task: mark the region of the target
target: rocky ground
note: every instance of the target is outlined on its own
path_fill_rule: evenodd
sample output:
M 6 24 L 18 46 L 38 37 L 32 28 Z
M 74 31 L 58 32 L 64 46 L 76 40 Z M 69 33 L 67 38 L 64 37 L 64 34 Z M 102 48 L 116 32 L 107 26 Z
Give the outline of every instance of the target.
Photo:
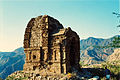
M 18 71 L 10 75 L 5 79 L 8 80 L 14 80 L 12 79 L 17 80 L 93 80 L 94 77 L 97 77 L 95 79 L 97 80 L 97 78 L 100 78 L 104 76 L 103 73 L 104 69 L 100 68 L 81 68 L 81 70 L 79 70 L 79 71 L 74 68 L 72 70 L 74 71 L 71 73 L 66 74 L 56 75 L 52 76 L 54 75 L 50 76 L 50 75 L 43 76 L 39 74 L 26 72 L 24 71 Z
M 64 76 L 60 75 L 59 76 L 57 75 L 51 76 L 45 75 L 47 76 L 42 76 L 39 74 L 26 72 L 24 71 L 18 71 L 10 75 L 5 79 L 7 80 L 14 79 L 19 80 L 17 79 L 24 80 L 58 80 Z
M 82 69 L 79 71 L 74 68 L 73 67 L 74 72 L 66 74 L 56 75 L 52 76 L 54 75 L 49 76 L 51 75 L 41 76 L 40 74 L 25 72 L 27 71 L 18 71 L 13 73 L 6 78 L 6 80 L 12 80 L 10 79 L 19 80 L 79 80 L 90 79 L 93 75 L 86 69 Z
M 120 79 L 120 75 L 119 71 L 120 67 L 118 66 L 114 66 L 113 64 L 107 63 L 103 63 L 101 64 L 92 65 L 86 66 L 82 66 L 80 70 L 76 70 L 75 68 L 72 68 L 72 73 L 57 75 L 49 75 L 43 76 L 39 74 L 35 73 L 31 73 L 24 71 L 18 71 L 13 73 L 6 78 L 6 80 L 95 80 L 92 78 L 97 77 L 94 79 L 98 80 L 101 79 L 99 80 L 105 80 L 104 69 L 104 68 L 107 64 L 109 70 L 111 71 L 111 80 L 118 80 Z M 96 79 L 97 78 L 98 78 L 100 79 Z

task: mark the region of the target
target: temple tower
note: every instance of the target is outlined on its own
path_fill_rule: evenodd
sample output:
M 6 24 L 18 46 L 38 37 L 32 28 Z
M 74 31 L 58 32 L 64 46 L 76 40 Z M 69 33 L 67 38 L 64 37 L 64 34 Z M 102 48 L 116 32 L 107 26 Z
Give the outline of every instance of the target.
M 32 18 L 29 22 L 25 31 L 24 40 L 24 51 L 26 54 L 26 60 L 24 66 L 24 70 L 26 71 L 30 71 L 37 72 L 41 74 L 48 73 L 52 73 L 57 74 L 66 73 L 70 71 L 73 67 L 77 69 L 79 69 L 80 53 L 80 41 L 79 37 L 76 32 L 72 31 L 70 27 L 66 28 L 65 29 L 61 23 L 57 20 L 47 15 L 42 15 L 44 16 L 39 16 L 35 18 Z

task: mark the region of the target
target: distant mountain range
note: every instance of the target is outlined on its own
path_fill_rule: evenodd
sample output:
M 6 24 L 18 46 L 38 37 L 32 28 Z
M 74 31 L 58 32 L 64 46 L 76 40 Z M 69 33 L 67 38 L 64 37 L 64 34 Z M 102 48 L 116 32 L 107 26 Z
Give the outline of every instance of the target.
M 9 75 L 14 72 L 19 70 L 23 70 L 23 65 L 25 62 L 25 57 L 24 48 L 21 47 L 12 52 L 0 52 L 0 76 L 3 80 L 4 79 Z
M 105 46 L 112 42 L 113 41 L 113 37 L 108 39 L 104 39 L 100 38 L 89 37 L 89 38 L 81 40 L 80 43 L 80 49 L 81 47 L 80 51 L 81 55 L 80 58 L 81 56 L 81 62 L 84 64 L 97 64 L 107 60 L 110 60 L 108 59 L 110 55 L 114 52 L 114 48 L 98 48 L 94 46 Z M 4 79 L 10 74 L 14 72 L 19 70 L 23 70 L 23 66 L 25 62 L 25 57 L 24 48 L 21 47 L 12 52 L 0 52 L 0 77 Z M 112 58 L 114 57 L 114 55 L 111 57 L 109 58 Z
M 89 37 L 89 38 L 81 40 L 80 43 L 81 53 L 80 51 L 81 55 L 80 58 L 81 56 L 81 62 L 84 64 L 89 64 L 87 65 L 93 64 L 97 64 L 107 60 L 108 56 L 112 54 L 114 52 L 114 48 L 111 47 L 107 48 L 102 48 L 102 46 L 106 46 L 110 44 L 110 42 L 111 44 L 114 39 L 113 37 L 108 39 L 104 39 L 100 38 Z

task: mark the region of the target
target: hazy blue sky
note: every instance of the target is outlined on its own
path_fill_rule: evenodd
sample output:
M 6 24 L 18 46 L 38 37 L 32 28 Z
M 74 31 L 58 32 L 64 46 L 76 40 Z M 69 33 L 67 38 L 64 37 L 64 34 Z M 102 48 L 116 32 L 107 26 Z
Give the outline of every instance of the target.
M 51 16 L 59 20 L 64 26 L 65 27 L 70 27 L 79 34 L 80 38 L 83 39 L 90 37 L 103 38 L 108 38 L 119 34 L 119 32 L 116 26 L 118 25 L 118 22 L 116 16 L 111 13 L 114 12 L 119 12 L 119 0 L 0 0 L 0 51 L 11 51 L 19 47 L 23 46 L 23 41 L 25 29 L 28 22 L 32 17 L 37 17 L 37 16 L 46 14 Z

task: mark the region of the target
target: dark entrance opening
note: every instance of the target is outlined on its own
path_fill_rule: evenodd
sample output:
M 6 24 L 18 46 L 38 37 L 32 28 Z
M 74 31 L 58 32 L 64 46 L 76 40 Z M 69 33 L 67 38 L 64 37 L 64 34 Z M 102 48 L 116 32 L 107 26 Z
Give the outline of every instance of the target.
M 76 50 L 75 45 L 75 38 L 73 38 L 71 42 L 70 49 L 70 65 L 71 67 L 75 65 L 75 48 Z
M 40 61 L 44 61 L 44 54 L 41 46 L 40 48 Z

